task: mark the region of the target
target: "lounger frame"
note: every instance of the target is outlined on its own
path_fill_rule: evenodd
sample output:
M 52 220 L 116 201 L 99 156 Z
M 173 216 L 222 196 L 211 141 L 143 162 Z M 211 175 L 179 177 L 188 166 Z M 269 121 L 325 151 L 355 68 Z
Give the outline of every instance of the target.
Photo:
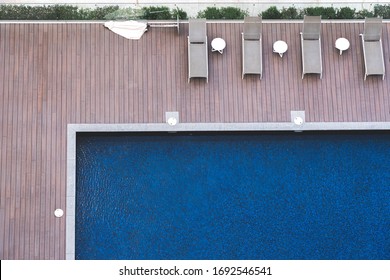
M 319 74 L 321 80 L 323 71 L 322 62 L 321 34 L 321 16 L 304 16 L 303 30 L 300 34 L 301 40 L 302 69 L 302 80 L 306 74 Z
M 208 83 L 208 45 L 207 36 L 206 19 L 189 19 L 189 27 L 188 46 L 188 84 L 192 78 L 206 78 L 206 82 Z
M 364 79 L 365 81 L 368 75 L 382 75 L 382 81 L 385 77 L 385 67 L 383 49 L 381 37 L 382 29 L 382 18 L 366 18 L 364 25 L 364 32 L 360 35 L 362 43 L 364 63 L 365 69 Z
M 242 80 L 246 74 L 258 74 L 262 80 L 263 69 L 262 64 L 262 17 L 246 17 L 244 20 L 244 31 L 241 35 L 242 39 Z

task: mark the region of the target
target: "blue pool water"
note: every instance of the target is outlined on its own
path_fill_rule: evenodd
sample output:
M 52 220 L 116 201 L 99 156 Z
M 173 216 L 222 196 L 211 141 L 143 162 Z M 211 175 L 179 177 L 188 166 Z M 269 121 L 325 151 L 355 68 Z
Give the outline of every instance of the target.
M 77 135 L 76 214 L 76 259 L 313 259 L 390 259 L 390 133 L 352 133 L 338 134 L 291 133 L 189 134 L 86 134 Z

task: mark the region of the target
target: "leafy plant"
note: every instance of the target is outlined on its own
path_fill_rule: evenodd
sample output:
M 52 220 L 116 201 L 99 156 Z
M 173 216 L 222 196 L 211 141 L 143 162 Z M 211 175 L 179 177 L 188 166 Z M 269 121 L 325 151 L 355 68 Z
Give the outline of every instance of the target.
M 294 7 L 284 8 L 284 6 L 281 12 L 281 18 L 286 19 L 301 19 L 303 17 L 301 13 L 301 11 Z
M 366 17 L 374 17 L 374 13 L 366 9 L 362 9 L 364 10 L 361 10 L 355 13 L 355 18 L 358 19 L 364 19 Z
M 172 12 L 172 18 L 176 19 L 178 15 L 179 20 L 180 19 L 188 19 L 187 14 L 183 9 L 177 8 L 178 9 L 173 9 Z
M 375 17 L 379 16 L 384 18 L 385 19 L 389 19 L 390 17 L 390 5 L 375 5 L 374 8 L 374 15 Z
M 124 8 L 120 9 L 119 6 L 112 6 L 98 7 L 94 9 L 82 8 L 76 6 L 68 5 L 29 6 L 23 5 L 0 5 L 0 20 L 102 20 L 135 19 L 162 20 L 176 19 L 178 14 L 179 19 L 187 19 L 187 13 L 183 10 L 178 8 L 171 10 L 165 6 L 156 6 L 144 7 L 140 9 Z M 280 11 L 276 6 L 272 6 L 259 14 L 265 19 L 299 19 L 306 15 L 321 15 L 323 19 L 362 19 L 366 17 L 371 17 L 380 16 L 386 19 L 390 19 L 390 4 L 382 5 L 374 5 L 373 11 L 365 9 L 357 11 L 349 7 L 344 7 L 337 9 L 330 7 L 308 7 L 304 9 L 298 9 L 294 7 L 283 7 Z M 197 18 L 218 19 L 242 19 L 249 14 L 247 11 L 234 7 L 226 7 L 218 8 L 213 6 L 198 12 Z
M 343 7 L 337 10 L 336 18 L 339 19 L 354 19 L 356 16 L 356 9 L 353 9 L 349 7 Z
M 107 6 L 102 8 L 90 9 L 85 9 L 70 5 L 60 5 L 38 6 L 12 5 L 0 5 L 0 19 L 3 20 L 99 20 L 104 19 L 104 16 L 109 13 L 119 9 L 119 6 Z
M 49 7 L 52 12 L 53 17 L 55 17 L 51 19 L 60 20 L 79 20 L 83 19 L 83 13 L 78 10 L 80 9 L 76 6 L 60 5 L 55 5 L 53 6 L 49 6 Z
M 278 10 L 276 6 L 271 6 L 266 10 L 261 13 L 262 18 L 265 19 L 281 19 L 282 17 L 282 13 Z
M 304 13 L 305 15 L 314 16 L 321 16 L 323 20 L 324 19 L 335 19 L 336 17 L 336 10 L 332 7 L 309 7 L 304 9 Z
M 165 6 L 152 6 L 148 7 L 143 7 L 142 10 L 143 14 L 142 17 L 143 19 L 154 20 L 167 20 L 172 19 L 172 15 L 169 8 Z
M 249 14 L 248 13 L 248 12 L 236 7 L 223 7 L 219 8 L 215 7 L 207 7 L 206 9 L 199 12 L 198 13 L 197 17 L 199 18 L 214 19 L 242 19 Z
M 243 10 L 239 8 L 233 7 L 222 7 L 221 9 L 220 7 L 220 12 L 222 19 L 244 19 L 244 17 L 248 15 L 248 12 Z
M 142 17 L 143 13 L 144 12 L 140 9 L 125 8 L 123 9 L 118 9 L 104 16 L 104 19 L 109 20 L 125 20 L 138 19 Z
M 221 13 L 219 8 L 213 7 L 207 7 L 205 10 L 199 11 L 197 16 L 198 18 L 215 19 L 221 19 L 222 17 Z
M 86 17 L 86 19 L 91 20 L 104 20 L 107 15 L 119 10 L 119 6 L 105 6 L 103 7 L 98 7 L 94 9 L 88 10 Z

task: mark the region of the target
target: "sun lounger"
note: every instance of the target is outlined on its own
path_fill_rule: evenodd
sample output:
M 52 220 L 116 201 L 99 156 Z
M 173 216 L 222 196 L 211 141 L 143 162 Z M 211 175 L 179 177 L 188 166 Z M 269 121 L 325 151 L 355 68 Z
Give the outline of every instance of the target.
M 382 75 L 383 80 L 385 76 L 385 69 L 381 37 L 382 29 L 382 18 L 366 18 L 364 25 L 364 33 L 360 34 L 362 41 L 365 70 L 364 81 L 368 75 Z
M 309 74 L 313 73 L 316 74 L 320 74 L 320 78 L 322 78 L 322 64 L 321 41 L 321 37 L 320 33 L 321 27 L 321 16 L 304 16 L 303 31 L 300 33 L 301 37 L 302 64 L 303 69 L 302 74 L 302 80 L 305 74 Z
M 189 22 L 188 50 L 188 68 L 189 66 L 188 75 L 188 81 L 189 83 L 191 78 L 205 78 L 208 83 L 208 48 L 207 44 L 206 19 L 190 19 Z
M 244 30 L 242 34 L 242 79 L 247 74 L 256 74 L 260 75 L 260 80 L 262 77 L 262 19 L 259 17 L 246 17 L 244 20 Z

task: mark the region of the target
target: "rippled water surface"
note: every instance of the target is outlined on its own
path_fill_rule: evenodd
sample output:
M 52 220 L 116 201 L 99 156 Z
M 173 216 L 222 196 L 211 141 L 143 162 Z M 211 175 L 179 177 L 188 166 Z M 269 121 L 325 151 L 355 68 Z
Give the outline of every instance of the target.
M 76 233 L 76 259 L 390 259 L 390 134 L 381 133 L 319 134 L 304 133 L 248 134 L 128 134 L 119 133 L 115 134 L 78 134 L 77 140 Z

